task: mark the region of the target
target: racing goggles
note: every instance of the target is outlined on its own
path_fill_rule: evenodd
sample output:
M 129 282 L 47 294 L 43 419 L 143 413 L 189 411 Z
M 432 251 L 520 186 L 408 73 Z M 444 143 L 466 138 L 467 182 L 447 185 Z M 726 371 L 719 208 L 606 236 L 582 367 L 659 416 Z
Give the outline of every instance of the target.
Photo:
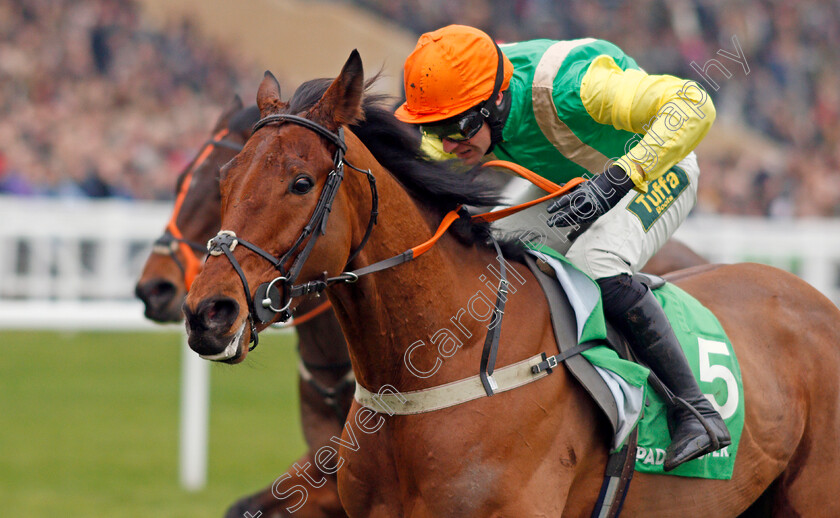
M 489 112 L 485 113 L 487 109 L 483 107 L 480 109 L 472 109 L 464 113 L 437 123 L 420 126 L 421 132 L 427 135 L 456 142 L 462 142 L 473 138 L 481 128 L 485 121 L 485 117 L 489 116 Z

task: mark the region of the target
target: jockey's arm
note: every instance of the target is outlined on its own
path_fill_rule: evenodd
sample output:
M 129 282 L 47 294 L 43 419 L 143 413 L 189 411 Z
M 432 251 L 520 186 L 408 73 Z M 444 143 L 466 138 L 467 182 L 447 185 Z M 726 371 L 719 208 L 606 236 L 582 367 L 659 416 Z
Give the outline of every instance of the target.
M 585 109 L 596 122 L 620 129 L 644 135 L 640 140 L 631 141 L 625 148 L 626 154 L 615 161 L 627 173 L 637 189 L 646 192 L 648 182 L 656 179 L 691 152 L 699 143 L 710 129 L 716 114 L 713 103 L 706 92 L 695 82 L 668 75 L 650 75 L 635 69 L 621 70 L 611 57 L 603 55 L 594 60 L 582 80 L 580 91 L 581 100 Z M 634 162 L 640 167 L 633 167 Z

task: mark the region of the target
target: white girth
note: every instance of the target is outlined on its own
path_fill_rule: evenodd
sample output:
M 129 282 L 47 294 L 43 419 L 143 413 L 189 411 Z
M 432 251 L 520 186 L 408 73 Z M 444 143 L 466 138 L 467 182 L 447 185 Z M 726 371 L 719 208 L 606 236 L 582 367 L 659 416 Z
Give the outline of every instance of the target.
M 483 397 L 487 395 L 478 375 L 427 389 L 405 392 L 391 392 L 373 393 L 356 382 L 355 400 L 361 405 L 391 415 L 408 415 L 434 411 L 453 406 Z M 490 377 L 494 392 L 502 392 L 522 386 L 547 376 L 548 372 L 543 370 L 536 374 L 532 373 L 531 367 L 538 364 L 543 360 L 541 354 L 496 370 Z

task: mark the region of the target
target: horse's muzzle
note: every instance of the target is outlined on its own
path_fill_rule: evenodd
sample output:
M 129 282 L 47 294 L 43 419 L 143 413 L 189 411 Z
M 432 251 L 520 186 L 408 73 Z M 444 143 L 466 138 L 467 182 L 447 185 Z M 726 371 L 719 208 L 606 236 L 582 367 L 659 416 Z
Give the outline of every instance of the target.
M 187 303 L 183 306 L 190 348 L 206 359 L 217 361 L 229 360 L 234 359 L 240 355 L 242 338 L 245 332 L 246 319 L 235 329 L 231 329 L 239 315 L 239 305 L 234 299 L 227 297 L 214 297 L 200 302 L 194 312 Z
M 146 318 L 160 323 L 177 322 L 183 318 L 180 305 L 177 301 L 179 294 L 178 289 L 172 282 L 162 279 L 155 279 L 142 283 L 138 283 L 135 289 L 135 295 L 144 303 L 145 307 L 144 314 Z

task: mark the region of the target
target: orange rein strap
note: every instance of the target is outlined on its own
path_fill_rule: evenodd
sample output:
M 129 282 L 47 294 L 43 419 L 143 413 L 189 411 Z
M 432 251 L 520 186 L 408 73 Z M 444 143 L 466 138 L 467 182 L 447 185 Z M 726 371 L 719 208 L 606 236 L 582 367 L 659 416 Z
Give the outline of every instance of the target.
M 576 186 L 585 181 L 583 178 L 575 178 L 566 183 L 562 186 L 556 184 L 542 177 L 522 166 L 511 162 L 499 160 L 493 160 L 482 165 L 485 167 L 502 167 L 510 170 L 529 181 L 550 194 L 522 204 L 486 213 L 473 216 L 473 219 L 489 222 L 495 221 L 516 213 L 520 211 L 571 191 Z
M 429 240 L 402 253 L 349 272 L 344 272 L 335 277 L 310 282 L 293 287 L 302 294 L 320 292 L 336 282 L 355 283 L 362 276 L 387 269 L 415 259 L 429 250 L 445 233 L 454 221 L 465 215 L 461 206 L 445 215 L 437 230 Z M 572 179 L 561 187 L 539 176 L 523 167 L 508 162 L 494 161 L 487 163 L 496 166 L 507 167 L 542 188 L 551 191 L 549 195 L 530 202 L 496 211 L 471 216 L 472 220 L 490 222 L 525 209 L 543 201 L 569 192 L 585 180 L 581 178 Z
M 184 258 L 185 263 L 184 272 L 186 289 L 188 290 L 200 271 L 201 267 L 201 260 L 187 243 L 183 241 L 184 238 L 177 225 L 177 219 L 181 209 L 184 200 L 189 189 L 194 171 L 209 157 L 213 150 L 213 143 L 220 141 L 229 134 L 229 130 L 225 128 L 213 135 L 211 141 L 207 142 L 199 154 L 193 162 L 182 184 L 176 199 L 171 217 L 166 228 L 178 241 L 178 246 Z
M 550 194 L 522 204 L 481 214 L 471 216 L 472 220 L 491 222 L 498 220 L 555 197 L 568 193 L 586 179 L 578 177 L 571 180 L 562 186 L 558 185 L 515 163 L 499 160 L 493 160 L 482 165 L 486 167 L 503 167 L 509 169 Z M 455 220 L 459 219 L 461 207 L 449 212 L 443 219 L 433 237 L 421 244 L 410 249 L 413 259 L 429 250 L 442 236 Z
M 332 307 L 328 299 L 318 306 L 300 316 L 295 318 L 290 322 L 282 324 L 278 327 L 283 328 L 290 328 L 298 326 L 320 315 Z
M 562 187 L 518 164 L 512 162 L 501 160 L 493 160 L 482 164 L 482 167 L 499 167 L 506 168 L 528 180 L 535 185 L 547 192 L 553 192 L 562 188 Z M 576 178 L 571 181 L 577 180 Z
M 459 205 L 458 209 L 449 212 L 445 216 L 432 238 L 431 238 L 425 242 L 410 249 L 413 259 L 421 255 L 430 249 L 442 236 L 453 222 L 461 217 L 459 212 L 461 208 Z

